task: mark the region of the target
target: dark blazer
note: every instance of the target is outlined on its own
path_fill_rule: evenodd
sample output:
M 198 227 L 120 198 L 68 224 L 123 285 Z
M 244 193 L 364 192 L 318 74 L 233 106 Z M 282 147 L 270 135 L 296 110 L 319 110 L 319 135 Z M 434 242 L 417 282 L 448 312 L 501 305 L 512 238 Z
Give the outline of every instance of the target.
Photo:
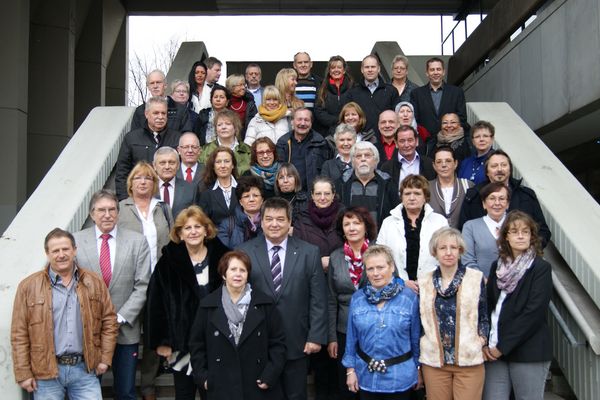
M 379 116 L 384 110 L 394 110 L 395 106 L 399 103 L 400 97 L 396 88 L 390 84 L 384 82 L 383 78 L 380 75 L 378 85 L 373 93 L 365 86 L 364 79 L 362 76 L 357 84 L 343 95 L 342 104 L 344 105 L 352 101 L 358 103 L 364 112 L 366 117 L 366 124 L 363 130 L 367 131 L 377 127 Z
M 336 229 L 336 220 L 334 219 L 330 227 L 323 229 L 319 227 L 312 221 L 308 209 L 304 211 L 294 223 L 294 237 L 303 240 L 316 246 L 319 247 L 320 257 L 330 256 L 331 252 L 344 244 Z M 343 210 L 344 206 L 340 203 L 339 211 Z
M 503 353 L 502 360 L 510 362 L 536 362 L 551 361 L 553 356 L 551 336 L 546 317 L 553 288 L 550 264 L 540 257 L 536 257 L 532 265 L 524 275 L 513 292 L 507 296 L 503 303 L 498 322 L 498 341 L 497 348 Z M 495 309 L 500 293 L 497 284 L 496 270 L 498 262 L 493 262 L 487 285 L 488 312 L 491 320 L 491 314 Z
M 328 274 L 328 313 L 329 317 L 328 332 L 328 342 L 337 342 L 337 332 L 346 334 L 348 313 L 350 303 L 352 296 L 356 290 L 353 284 L 349 273 L 348 262 L 345 258 L 344 250 L 343 246 L 331 252 Z
M 148 347 L 154 349 L 162 345 L 170 346 L 173 351 L 179 351 L 184 355 L 189 352 L 188 344 L 192 325 L 201 299 L 220 286 L 222 279 L 216 271 L 220 258 L 229 250 L 216 238 L 206 242 L 209 273 L 209 282 L 205 288 L 198 285 L 190 257 L 184 242 L 178 244 L 171 241 L 163 248 L 163 252 L 150 279 L 147 295 L 147 303 L 145 319 L 145 340 Z
M 444 83 L 442 96 L 439 111 L 436 113 L 431 95 L 429 82 L 425 85 L 417 88 L 411 91 L 410 101 L 414 107 L 414 116 L 418 124 L 423 126 L 433 135 L 440 131 L 441 127 L 441 117 L 447 113 L 456 113 L 459 117 L 461 123 L 466 133 L 469 129 L 469 125 L 467 119 L 465 95 L 462 89 L 458 87 Z
M 202 300 L 192 330 L 190 341 L 191 357 L 194 379 L 200 387 L 207 381 L 207 398 L 227 400 L 234 399 L 283 399 L 283 393 L 279 379 L 285 363 L 285 338 L 281 317 L 271 298 L 252 286 L 251 299 L 238 345 L 236 346 L 229 328 L 227 318 L 222 305 L 222 291 L 227 289 L 221 287 Z M 257 387 L 257 380 L 267 383 L 269 387 L 266 391 Z
M 196 203 L 197 187 L 180 178 L 176 176 L 173 203 L 172 210 L 172 214 L 174 219 L 176 218 L 180 211 Z M 161 193 L 162 198 L 162 189 L 158 189 Z
M 297 238 L 292 237 L 288 238 L 283 274 L 282 287 L 279 293 L 275 294 L 270 267 L 270 258 L 267 252 L 267 246 L 265 236 L 261 235 L 241 245 L 239 249 L 245 252 L 251 259 L 253 266 L 250 279 L 252 286 L 264 292 L 273 297 L 278 311 L 284 316 L 283 325 L 286 337 L 287 353 L 287 360 L 293 360 L 305 357 L 303 350 L 306 342 L 327 344 L 327 294 L 325 276 L 322 269 L 318 248 Z
M 395 149 L 391 159 L 382 164 L 381 170 L 387 173 L 391 176 L 392 181 L 398 189 L 401 167 L 400 163 L 398 160 L 398 151 L 399 150 Z M 436 178 L 437 174 L 434 169 L 432 160 L 429 157 L 419 154 L 420 159 L 419 168 L 419 174 L 423 176 L 428 180 L 432 180 Z
M 528 213 L 535 221 L 538 226 L 543 248 L 547 245 L 551 237 L 551 231 L 547 225 L 537 197 L 534 191 L 527 187 L 522 185 L 522 180 L 518 180 L 511 177 L 509 180 L 509 187 L 511 191 L 511 197 L 508 211 L 519 210 Z M 465 222 L 476 218 L 483 217 L 486 213 L 483 207 L 480 195 L 480 190 L 490 181 L 486 179 L 487 180 L 467 190 L 461 210 L 459 221 L 457 228 L 461 231 Z
M 227 218 L 231 215 L 235 215 L 235 210 L 239 203 L 233 187 L 231 193 L 230 205 L 228 208 L 227 206 L 223 192 L 220 187 L 214 190 L 211 187 L 207 188 L 205 188 L 202 182 L 198 187 L 197 203 L 217 227 L 223 219 Z
M 198 163 L 196 163 L 196 172 L 194 176 L 193 175 L 191 184 L 196 188 L 200 184 L 203 171 L 204 167 L 204 164 Z M 188 168 L 182 163 L 179 168 L 177 172 L 177 178 L 179 178 L 185 181 L 186 171 L 184 171 Z

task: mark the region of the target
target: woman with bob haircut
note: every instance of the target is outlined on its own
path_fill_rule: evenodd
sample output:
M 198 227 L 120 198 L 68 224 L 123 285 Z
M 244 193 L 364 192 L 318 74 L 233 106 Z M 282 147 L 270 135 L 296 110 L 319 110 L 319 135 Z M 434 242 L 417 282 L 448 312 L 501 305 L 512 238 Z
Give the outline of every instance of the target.
M 177 400 L 193 400 L 197 391 L 204 397 L 203 389 L 195 384 L 191 372 L 189 341 L 192 333 L 192 325 L 201 300 L 221 284 L 217 268 L 219 261 L 228 250 L 216 236 L 216 227 L 204 212 L 197 206 L 190 206 L 179 213 L 170 234 L 171 241 L 164 249 L 150 280 L 147 293 L 146 313 L 145 317 L 147 322 L 146 345 L 165 358 L 174 371 L 175 396 Z
M 330 357 L 338 361 L 338 381 L 340 397 L 344 399 L 356 398 L 355 394 L 351 393 L 346 386 L 346 370 L 341 363 L 344 354 L 346 343 L 346 332 L 349 306 L 352 296 L 365 282 L 363 254 L 375 240 L 377 236 L 377 226 L 370 212 L 365 207 L 351 207 L 339 213 L 336 223 L 336 229 L 339 235 L 345 239 L 343 245 L 332 252 L 330 258 L 328 276 L 329 295 L 328 300 L 328 345 L 327 349 Z
M 429 243 L 429 252 L 437 259 L 438 265 L 436 269 L 421 276 L 419 282 L 420 311 L 423 334 L 420 340 L 420 361 L 428 399 L 435 400 L 455 399 L 460 400 L 481 399 L 485 373 L 482 347 L 487 343 L 489 328 L 484 277 L 481 271 L 460 265 L 460 256 L 465 252 L 465 243 L 459 231 L 450 227 L 443 227 L 434 233 Z
M 231 97 L 227 108 L 234 111 L 239 117 L 242 124 L 241 135 L 242 141 L 245 137 L 246 129 L 250 121 L 257 113 L 257 107 L 255 103 L 253 95 L 246 90 L 246 86 L 245 77 L 240 74 L 232 74 L 226 78 L 226 87 L 231 94 Z
M 205 298 L 201 303 L 193 326 L 190 341 L 191 357 L 195 381 L 207 390 L 207 398 L 219 400 L 242 399 L 246 400 L 259 399 L 283 399 L 283 393 L 279 379 L 286 361 L 285 339 L 281 317 L 274 305 L 272 298 L 252 286 L 248 281 L 252 267 L 250 259 L 243 251 L 230 251 L 221 258 L 217 270 L 223 281 L 223 285 Z
M 485 367 L 486 373 L 483 400 L 500 400 L 509 399 L 512 390 L 516 399 L 543 399 L 546 378 L 553 355 L 550 332 L 546 319 L 553 288 L 551 266 L 548 262 L 542 259 L 541 240 L 536 222 L 525 212 L 513 210 L 506 217 L 498 238 L 499 258 L 492 266 L 487 286 L 488 311 L 491 323 L 489 345 L 483 348 L 486 361 Z

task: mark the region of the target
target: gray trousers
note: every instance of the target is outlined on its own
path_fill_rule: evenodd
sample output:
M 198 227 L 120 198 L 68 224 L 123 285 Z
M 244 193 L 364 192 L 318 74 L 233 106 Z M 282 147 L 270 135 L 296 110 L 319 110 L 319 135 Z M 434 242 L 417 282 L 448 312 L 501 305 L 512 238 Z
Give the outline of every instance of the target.
M 550 361 L 544 362 L 533 362 L 531 363 L 517 362 L 494 361 L 485 363 L 485 380 L 483 394 L 483 400 L 508 400 L 512 389 L 514 390 L 515 400 L 543 400 L 544 396 L 545 383 L 550 364 Z

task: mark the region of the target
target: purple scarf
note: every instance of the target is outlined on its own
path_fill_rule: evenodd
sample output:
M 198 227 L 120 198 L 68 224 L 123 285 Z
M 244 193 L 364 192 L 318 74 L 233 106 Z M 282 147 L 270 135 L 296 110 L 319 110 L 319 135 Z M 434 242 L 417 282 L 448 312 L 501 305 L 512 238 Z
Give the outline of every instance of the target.
M 504 291 L 508 294 L 512 293 L 527 270 L 528 270 L 536 256 L 535 248 L 531 247 L 529 249 L 518 256 L 513 260 L 509 258 L 507 260 L 499 259 L 498 262 L 498 266 L 496 271 L 497 281 L 497 285 L 499 289 Z

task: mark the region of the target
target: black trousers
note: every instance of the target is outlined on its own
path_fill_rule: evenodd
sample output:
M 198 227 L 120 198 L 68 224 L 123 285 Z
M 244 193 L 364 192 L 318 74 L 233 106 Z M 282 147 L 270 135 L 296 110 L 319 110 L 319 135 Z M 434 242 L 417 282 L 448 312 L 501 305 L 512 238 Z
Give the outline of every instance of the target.
M 403 392 L 389 393 L 379 393 L 371 392 L 360 390 L 359 392 L 360 400 L 409 400 L 410 396 L 411 390 Z
M 174 382 L 175 390 L 175 400 L 194 400 L 197 391 L 200 395 L 201 399 L 207 399 L 206 393 L 203 387 L 196 385 L 192 376 L 186 375 L 184 371 L 173 371 Z
M 282 386 L 284 394 L 284 398 L 287 400 L 307 400 L 307 385 L 308 363 L 308 357 L 305 356 L 295 360 L 287 360 L 285 364 L 281 379 Z

